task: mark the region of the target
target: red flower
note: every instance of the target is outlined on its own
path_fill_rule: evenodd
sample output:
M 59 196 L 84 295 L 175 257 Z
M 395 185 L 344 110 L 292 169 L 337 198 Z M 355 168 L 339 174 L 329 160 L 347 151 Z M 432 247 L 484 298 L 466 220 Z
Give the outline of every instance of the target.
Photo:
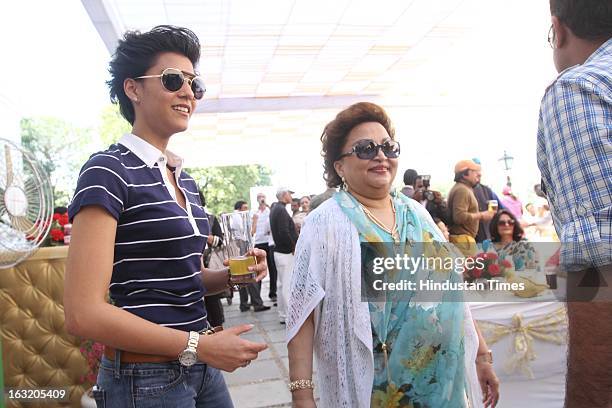
M 63 213 L 58 219 L 58 223 L 61 225 L 59 226 L 63 226 L 69 223 L 69 218 L 67 213 Z
M 498 264 L 493 264 L 489 266 L 488 272 L 489 272 L 491 276 L 498 276 L 502 273 Z
M 498 259 L 498 255 L 495 253 L 488 253 L 487 259 L 492 260 L 496 260 Z
M 481 277 L 483 272 L 483 269 L 478 268 L 474 268 L 472 271 L 472 274 L 473 278 L 477 279 Z
M 53 216 L 53 221 L 58 221 L 60 219 L 61 215 L 58 213 L 54 213 Z
M 60 230 L 62 229 L 57 229 L 53 228 L 55 229 L 51 229 L 50 234 L 53 241 L 56 241 L 63 242 L 64 238 L 64 233 Z
M 512 267 L 512 265 L 508 260 L 504 259 L 501 263 L 503 267 L 508 268 Z

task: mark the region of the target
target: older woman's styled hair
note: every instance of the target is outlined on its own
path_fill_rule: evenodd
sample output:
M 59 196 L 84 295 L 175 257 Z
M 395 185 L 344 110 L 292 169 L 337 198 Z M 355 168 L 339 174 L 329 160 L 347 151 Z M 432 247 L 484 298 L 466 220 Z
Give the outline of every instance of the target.
M 109 71 L 111 78 L 107 83 L 110 90 L 111 102 L 119 104 L 121 114 L 130 124 L 134 125 L 135 115 L 134 108 L 131 101 L 124 92 L 124 81 L 128 78 L 134 78 L 144 75 L 147 70 L 156 63 L 156 60 L 160 53 L 169 52 L 177 53 L 187 57 L 195 68 L 200 58 L 200 43 L 196 35 L 190 29 L 166 25 L 160 25 L 147 32 L 129 31 L 125 33 L 123 39 L 120 39 L 114 55 L 109 65 Z
M 514 222 L 513 237 L 513 241 L 520 241 L 524 235 L 524 231 L 516 217 L 511 212 L 506 209 L 500 209 L 495 215 L 492 219 L 489 226 L 491 237 L 492 242 L 501 242 L 501 237 L 498 230 L 498 222 L 501 216 L 505 214 L 509 216 Z
M 334 167 L 334 163 L 338 160 L 350 132 L 353 128 L 363 123 L 370 122 L 378 122 L 385 128 L 391 139 L 395 140 L 395 131 L 388 116 L 383 108 L 373 103 L 367 102 L 360 102 L 350 106 L 344 110 L 337 114 L 336 118 L 327 124 L 321 136 L 322 148 L 322 155 L 324 159 L 324 178 L 328 187 L 332 188 L 340 186 L 343 182 Z

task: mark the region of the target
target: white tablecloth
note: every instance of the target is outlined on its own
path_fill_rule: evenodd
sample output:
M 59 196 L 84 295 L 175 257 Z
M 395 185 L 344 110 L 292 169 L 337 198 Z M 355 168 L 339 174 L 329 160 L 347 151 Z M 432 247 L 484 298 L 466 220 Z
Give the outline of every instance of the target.
M 564 324 L 560 333 L 566 340 L 561 344 L 533 338 L 533 348 L 536 357 L 528 365 L 532 373 L 533 377 L 519 369 L 509 373 L 506 366 L 509 360 L 516 354 L 515 347 L 515 332 L 511 332 L 505 335 L 495 344 L 489 344 L 494 356 L 494 368 L 500 380 L 500 401 L 498 407 L 503 408 L 529 407 L 548 408 L 558 408 L 563 407 L 565 395 L 565 387 L 567 344 L 567 322 L 563 318 Z M 556 302 L 510 302 L 506 303 L 471 303 L 470 307 L 475 320 L 488 322 L 509 327 L 517 327 L 517 319 L 513 320 L 514 315 L 521 315 L 523 328 L 534 321 L 553 314 L 561 308 L 565 308 L 564 303 Z

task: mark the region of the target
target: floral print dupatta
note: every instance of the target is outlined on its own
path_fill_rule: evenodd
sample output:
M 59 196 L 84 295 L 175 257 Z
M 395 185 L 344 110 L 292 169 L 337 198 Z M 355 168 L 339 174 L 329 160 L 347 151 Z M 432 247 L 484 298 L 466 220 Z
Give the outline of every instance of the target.
M 464 305 L 455 293 L 443 293 L 431 302 L 417 302 L 411 300 L 413 293 L 403 293 L 401 297 L 387 291 L 383 301 L 369 302 L 369 306 L 373 336 L 374 364 L 374 380 L 371 406 L 390 408 L 400 407 L 415 408 L 457 408 L 466 406 L 466 394 L 464 352 Z M 405 253 L 411 256 L 419 256 L 425 251 L 430 251 L 434 242 L 444 242 L 444 238 L 431 219 L 418 215 L 413 207 L 419 204 L 401 194 L 393 195 L 392 199 L 395 207 L 398 232 L 394 240 L 391 234 L 381 228 L 368 217 L 360 203 L 346 191 L 339 191 L 333 197 L 356 228 L 362 243 L 386 243 L 383 248 L 393 248 L 393 253 L 385 253 L 387 257 Z M 403 279 L 416 281 L 436 277 L 446 280 L 461 281 L 461 275 L 447 271 L 430 271 L 422 269 L 417 271 L 395 270 L 387 280 L 397 282 Z

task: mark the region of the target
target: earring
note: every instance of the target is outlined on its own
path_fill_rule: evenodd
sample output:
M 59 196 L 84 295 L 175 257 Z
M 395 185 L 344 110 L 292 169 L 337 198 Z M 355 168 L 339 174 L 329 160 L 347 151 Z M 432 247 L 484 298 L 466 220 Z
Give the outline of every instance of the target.
M 136 98 L 135 97 L 134 102 L 138 102 L 138 98 Z
M 347 191 L 348 187 L 346 183 L 346 180 L 344 176 L 341 177 L 342 182 L 341 189 L 345 191 Z

